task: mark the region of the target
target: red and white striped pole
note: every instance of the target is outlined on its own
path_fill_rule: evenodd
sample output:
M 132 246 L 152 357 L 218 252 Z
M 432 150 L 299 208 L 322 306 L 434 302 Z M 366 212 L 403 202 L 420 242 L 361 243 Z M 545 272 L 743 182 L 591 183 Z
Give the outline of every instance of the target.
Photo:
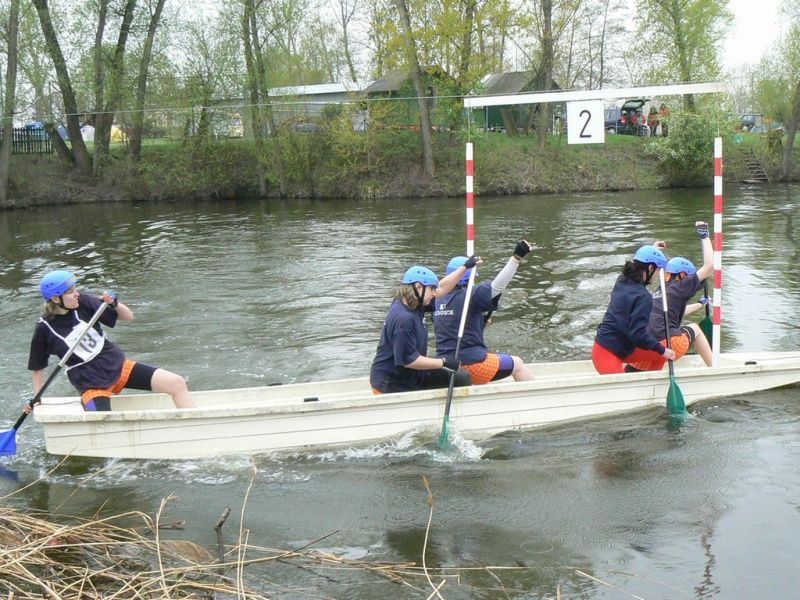
M 721 338 L 722 309 L 721 305 L 722 281 L 722 254 L 723 244 L 722 223 L 723 201 L 723 174 L 722 151 L 722 137 L 717 137 L 714 141 L 714 269 L 712 348 L 712 365 L 717 366 L 719 362 Z
M 468 257 L 474 255 L 475 228 L 474 225 L 474 201 L 473 178 L 474 173 L 473 154 L 473 144 L 469 142 L 466 145 L 466 230 L 467 240 L 466 253 Z

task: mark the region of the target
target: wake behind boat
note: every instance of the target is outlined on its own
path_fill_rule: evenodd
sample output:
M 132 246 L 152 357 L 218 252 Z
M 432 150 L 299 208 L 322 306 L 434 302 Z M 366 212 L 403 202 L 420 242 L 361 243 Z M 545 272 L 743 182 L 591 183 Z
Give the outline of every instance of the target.
M 351 445 L 388 438 L 422 426 L 438 430 L 442 420 L 447 389 L 373 395 L 366 377 L 299 384 L 192 392 L 197 408 L 176 410 L 167 394 L 125 394 L 113 397 L 111 412 L 84 412 L 78 397 L 45 397 L 33 414 L 43 426 L 48 453 L 62 455 L 148 459 L 184 459 L 229 454 L 248 454 L 316 446 Z M 455 389 L 450 418 L 451 427 L 476 440 L 504 430 L 527 428 L 664 404 L 670 382 L 667 371 L 598 376 L 590 360 L 528 364 L 537 380 L 517 383 L 510 379 L 479 386 Z M 800 352 L 722 353 L 717 367 L 705 367 L 697 356 L 684 357 L 675 369 L 687 406 L 701 400 L 746 394 L 800 382 Z

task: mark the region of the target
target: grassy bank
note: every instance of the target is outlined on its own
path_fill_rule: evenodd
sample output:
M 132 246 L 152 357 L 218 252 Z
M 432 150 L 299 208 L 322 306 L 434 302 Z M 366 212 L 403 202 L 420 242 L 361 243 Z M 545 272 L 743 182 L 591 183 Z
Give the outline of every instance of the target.
M 125 147 L 120 143 L 113 148 L 111 162 L 99 178 L 77 176 L 71 167 L 54 156 L 13 156 L 8 208 L 85 202 L 251 198 L 259 193 L 255 147 L 250 140 L 234 139 L 201 143 L 173 141 L 145 145 L 140 163 L 133 165 L 127 160 Z M 283 157 L 287 198 L 383 198 L 463 196 L 465 185 L 464 136 L 453 133 L 437 133 L 434 138 L 437 173 L 433 181 L 423 177 L 417 133 L 409 131 L 366 133 L 324 131 L 312 134 L 296 134 L 272 145 L 264 162 L 271 197 L 279 197 L 279 173 L 277 156 Z M 509 136 L 493 133 L 474 137 L 475 192 L 485 195 L 537 194 L 646 189 L 711 184 L 711 155 L 700 159 L 708 163 L 708 178 L 681 179 L 681 171 L 670 165 L 655 151 L 661 140 L 609 134 L 604 145 L 567 145 L 565 137 L 549 136 L 545 148 L 540 148 L 534 136 Z M 751 147 L 774 173 L 780 161 L 766 155 L 759 137 L 753 136 L 725 148 L 726 177 L 729 182 L 746 179 L 745 152 Z

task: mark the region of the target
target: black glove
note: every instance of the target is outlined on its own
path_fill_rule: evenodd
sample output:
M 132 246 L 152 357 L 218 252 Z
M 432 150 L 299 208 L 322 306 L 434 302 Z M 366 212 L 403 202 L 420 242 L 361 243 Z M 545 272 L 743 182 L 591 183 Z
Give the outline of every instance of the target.
M 705 239 L 709 237 L 709 233 L 708 224 L 704 222 L 700 222 L 700 223 L 695 225 L 696 230 L 698 234 L 701 239 Z
M 442 368 L 447 371 L 454 372 L 458 371 L 461 363 L 458 359 L 443 358 L 443 364 Z
M 480 260 L 480 257 L 476 256 L 469 256 L 464 264 L 464 267 L 468 270 L 474 268 L 476 265 L 478 260 Z
M 513 253 L 517 258 L 521 259 L 525 257 L 531 250 L 530 245 L 524 240 L 519 240 L 516 245 Z
M 113 291 L 109 290 L 104 293 L 103 298 L 103 302 L 107 298 L 113 300 L 109 303 L 112 308 L 116 309 L 118 305 L 118 299 L 117 294 Z

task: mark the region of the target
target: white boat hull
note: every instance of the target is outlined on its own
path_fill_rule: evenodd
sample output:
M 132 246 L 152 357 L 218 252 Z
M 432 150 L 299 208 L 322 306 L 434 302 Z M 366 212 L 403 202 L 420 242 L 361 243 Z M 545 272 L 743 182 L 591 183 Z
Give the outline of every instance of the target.
M 45 398 L 33 415 L 43 425 L 48 453 L 63 455 L 149 459 L 185 459 L 227 454 L 255 453 L 315 446 L 349 445 L 388 438 L 419 427 L 441 428 L 446 389 L 374 396 L 366 379 L 347 379 L 324 382 L 192 392 L 197 408 L 176 410 L 169 397 L 161 394 L 124 394 L 113 398 L 111 412 L 84 412 L 77 398 Z M 474 439 L 505 430 L 532 427 L 652 406 L 664 406 L 669 384 L 668 371 L 598 376 L 589 361 L 529 364 L 537 380 L 517 383 L 510 379 L 487 385 L 455 389 L 450 416 L 451 427 Z M 687 404 L 706 399 L 745 394 L 800 382 L 800 352 L 724 354 L 718 367 L 706 368 L 694 357 L 685 357 L 676 366 L 676 378 Z

